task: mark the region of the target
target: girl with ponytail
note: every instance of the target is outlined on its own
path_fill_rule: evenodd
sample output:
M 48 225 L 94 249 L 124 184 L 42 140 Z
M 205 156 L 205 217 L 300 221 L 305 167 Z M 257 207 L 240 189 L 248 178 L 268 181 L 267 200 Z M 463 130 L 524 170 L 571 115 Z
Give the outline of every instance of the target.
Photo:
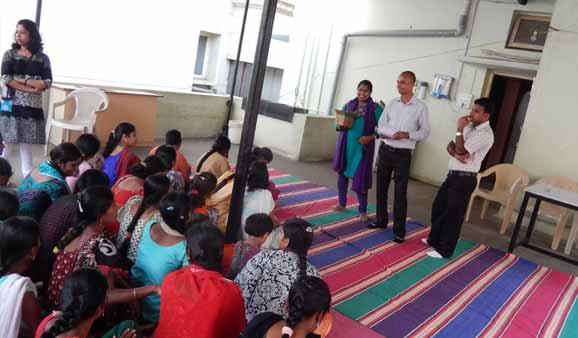
M 160 212 L 162 216 L 162 221 L 150 220 L 145 224 L 136 256 L 136 261 L 130 272 L 133 278 L 139 285 L 162 284 L 166 275 L 188 264 L 186 251 L 185 230 L 185 225 L 189 222 L 191 210 L 191 201 L 187 193 L 173 192 L 165 196 L 160 203 Z M 142 316 L 147 323 L 155 323 L 159 321 L 160 299 L 159 295 L 152 295 L 142 300 Z
M 58 308 L 61 290 L 68 275 L 77 270 L 86 267 L 95 267 L 107 271 L 114 267 L 120 262 L 117 247 L 109 240 L 110 236 L 106 230 L 106 225 L 116 221 L 117 212 L 112 193 L 108 187 L 102 186 L 93 186 L 84 190 L 79 194 L 76 207 L 77 211 L 75 223 L 66 233 L 53 249 L 53 253 L 57 255 L 48 284 L 48 301 L 52 308 Z M 157 290 L 154 285 L 140 288 L 127 290 L 112 289 L 107 298 L 109 303 L 122 303 L 134 301 L 149 295 Z
M 329 314 L 331 302 L 331 297 L 329 289 L 326 283 L 318 277 L 306 276 L 298 279 L 291 287 L 287 300 L 287 309 L 285 318 L 281 315 L 269 312 L 263 313 L 258 315 L 247 325 L 247 329 L 241 334 L 240 338 L 263 338 L 270 337 L 293 338 L 301 338 L 324 337 L 329 333 L 330 325 L 323 325 L 332 320 Z
M 191 184 L 191 189 L 190 193 L 193 213 L 202 215 L 209 216 L 209 209 L 206 204 L 206 201 L 216 188 L 217 184 L 217 179 L 212 173 L 204 172 L 197 175 L 192 179 Z M 217 219 L 217 215 L 212 220 L 215 224 Z
M 228 137 L 224 135 L 219 135 L 213 144 L 211 150 L 202 156 L 197 163 L 196 168 L 196 173 L 207 172 L 212 173 L 215 177 L 219 177 L 229 170 L 230 170 L 230 165 L 228 161 L 229 153 L 231 147 L 231 143 Z
M 256 315 L 263 312 L 273 312 L 282 315 L 287 296 L 292 285 L 298 278 L 306 276 L 320 276 L 316 268 L 307 262 L 307 253 L 313 241 L 313 229 L 307 221 L 297 218 L 286 221 L 282 228 L 278 246 L 281 250 L 270 250 L 262 251 L 249 260 L 245 266 L 234 280 L 242 290 L 245 303 L 247 321 L 249 321 Z
M 127 122 L 121 122 L 110 134 L 106 145 L 102 155 L 104 158 L 104 165 L 103 170 L 109 178 L 110 182 L 110 186 L 114 185 L 118 179 L 129 173 L 129 169 L 134 165 L 140 162 L 140 158 L 129 149 L 135 146 L 137 141 L 136 132 L 136 128 L 131 124 Z
M 105 311 L 105 302 L 107 298 L 108 285 L 107 280 L 98 270 L 91 268 L 82 268 L 71 273 L 64 282 L 62 291 L 60 297 L 60 304 L 59 311 L 52 313 L 42 321 L 36 332 L 36 338 L 46 338 L 67 337 L 88 338 L 93 324 L 93 323 L 103 315 Z M 116 326 L 104 336 L 109 336 L 123 338 L 136 338 L 135 322 L 129 321 L 125 321 Z
M 130 173 L 122 177 L 113 185 L 112 190 L 115 196 L 115 202 L 118 207 L 124 206 L 131 197 L 136 196 L 143 196 L 144 190 L 144 180 L 150 176 L 159 173 L 165 173 L 167 169 L 163 161 L 158 156 L 148 156 L 143 161 L 136 164 L 130 168 Z
M 76 202 L 76 215 L 74 225 L 64 235 L 52 250 L 56 257 L 48 285 L 48 298 L 50 303 L 54 308 L 58 305 L 60 293 L 66 276 L 77 269 L 88 266 L 104 265 L 111 266 L 116 262 L 117 252 L 116 246 L 108 239 L 108 235 L 105 229 L 105 225 L 116 221 L 116 207 L 114 203 L 112 193 L 108 187 L 100 186 L 95 186 L 83 190 L 78 196 Z
M 144 196 L 137 195 L 130 198 L 124 206 L 119 211 L 119 217 L 120 227 L 117 242 L 121 256 L 128 258 L 130 262 L 134 263 L 136 259 L 136 255 L 142 235 L 145 224 L 150 221 L 159 221 L 162 219 L 159 209 L 159 204 L 162 198 L 169 192 L 170 186 L 170 181 L 163 173 L 158 173 L 146 178 L 144 182 Z

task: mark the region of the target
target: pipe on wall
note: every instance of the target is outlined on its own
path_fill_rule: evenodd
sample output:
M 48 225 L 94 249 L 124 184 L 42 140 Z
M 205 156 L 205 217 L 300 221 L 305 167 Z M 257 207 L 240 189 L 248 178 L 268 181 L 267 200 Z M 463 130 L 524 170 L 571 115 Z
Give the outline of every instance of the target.
M 338 57 L 338 64 L 329 102 L 329 114 L 333 108 L 340 76 L 343 69 L 343 62 L 345 51 L 347 47 L 347 43 L 350 38 L 357 37 L 461 37 L 465 32 L 470 10 L 473 0 L 464 0 L 463 8 L 459 15 L 456 29 L 450 30 L 370 30 L 366 30 L 348 33 L 343 36 L 341 40 L 341 48 Z

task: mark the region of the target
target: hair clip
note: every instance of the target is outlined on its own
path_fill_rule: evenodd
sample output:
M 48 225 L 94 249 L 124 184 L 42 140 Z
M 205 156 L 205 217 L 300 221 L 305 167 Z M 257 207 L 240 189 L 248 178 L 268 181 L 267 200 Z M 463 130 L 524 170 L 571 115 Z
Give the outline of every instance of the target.
M 146 168 L 147 166 L 147 165 L 144 161 L 140 163 L 142 164 L 141 165 Z
M 115 130 L 112 130 L 111 133 L 111 134 L 114 138 L 115 134 Z
M 192 189 L 191 192 L 191 194 L 197 195 L 200 194 L 199 190 L 195 189 Z
M 286 326 L 285 325 L 282 329 L 282 335 L 283 335 L 287 334 L 290 338 L 293 334 L 293 330 L 290 327 Z
M 84 213 L 84 211 L 82 207 L 81 200 L 79 199 L 77 199 L 77 202 L 79 210 L 81 213 Z
M 56 256 L 60 251 L 60 250 L 59 248 L 55 246 L 52 251 Z
M 174 206 L 170 206 L 165 209 L 167 211 L 174 211 L 175 210 Z
M 205 176 L 201 174 L 197 176 L 200 177 L 198 178 L 204 181 L 208 180 L 209 179 Z
M 306 229 L 307 232 L 314 232 L 314 229 L 310 226 L 309 225 Z

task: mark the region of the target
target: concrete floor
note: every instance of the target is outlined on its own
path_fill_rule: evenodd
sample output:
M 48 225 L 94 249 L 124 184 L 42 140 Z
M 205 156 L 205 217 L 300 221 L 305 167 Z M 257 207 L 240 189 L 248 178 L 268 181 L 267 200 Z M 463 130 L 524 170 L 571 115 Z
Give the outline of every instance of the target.
M 480 207 L 478 203 L 472 212 L 471 222 L 464 224 L 461 236 L 466 239 L 481 243 L 506 252 L 513 227 L 513 224 L 505 235 L 500 235 L 498 231 L 500 220 L 496 215 L 498 208 L 490 208 L 488 220 L 479 220 Z M 293 175 L 336 190 L 336 177 L 329 162 L 306 163 L 293 161 L 276 155 L 271 167 L 287 172 Z M 408 215 L 422 222 L 430 222 L 431 205 L 437 191 L 437 187 L 417 181 L 411 179 L 408 189 Z M 515 254 L 542 265 L 562 271 L 578 275 L 578 267 L 521 247 L 515 250 Z M 210 148 L 212 140 L 202 139 L 184 140 L 181 151 L 189 159 L 190 163 L 195 163 L 199 156 Z M 21 180 L 19 158 L 10 159 L 15 173 L 12 182 L 18 184 Z M 35 166 L 44 159 L 43 152 L 43 147 L 39 146 L 34 149 Z M 552 237 L 536 233 L 533 239 L 536 243 L 541 242 L 547 246 Z M 234 163 L 237 158 L 237 147 L 233 146 L 230 158 Z M 136 149 L 137 154 L 144 157 L 149 149 Z M 369 193 L 371 203 L 375 203 L 375 189 Z M 390 207 L 393 200 L 392 191 L 390 191 Z M 563 240 L 559 247 L 564 248 Z M 578 256 L 578 252 L 574 251 L 574 256 Z

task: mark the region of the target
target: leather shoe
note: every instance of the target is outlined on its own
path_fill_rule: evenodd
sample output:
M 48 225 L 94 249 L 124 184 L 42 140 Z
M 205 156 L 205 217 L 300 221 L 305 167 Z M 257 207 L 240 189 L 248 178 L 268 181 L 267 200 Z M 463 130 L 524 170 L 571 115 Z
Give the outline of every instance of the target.
M 373 222 L 367 225 L 369 226 L 366 226 L 370 229 L 383 229 L 387 228 L 387 225 L 381 225 L 376 222 Z
M 399 244 L 403 243 L 405 240 L 404 238 L 399 236 L 395 236 L 393 240 L 395 242 Z

